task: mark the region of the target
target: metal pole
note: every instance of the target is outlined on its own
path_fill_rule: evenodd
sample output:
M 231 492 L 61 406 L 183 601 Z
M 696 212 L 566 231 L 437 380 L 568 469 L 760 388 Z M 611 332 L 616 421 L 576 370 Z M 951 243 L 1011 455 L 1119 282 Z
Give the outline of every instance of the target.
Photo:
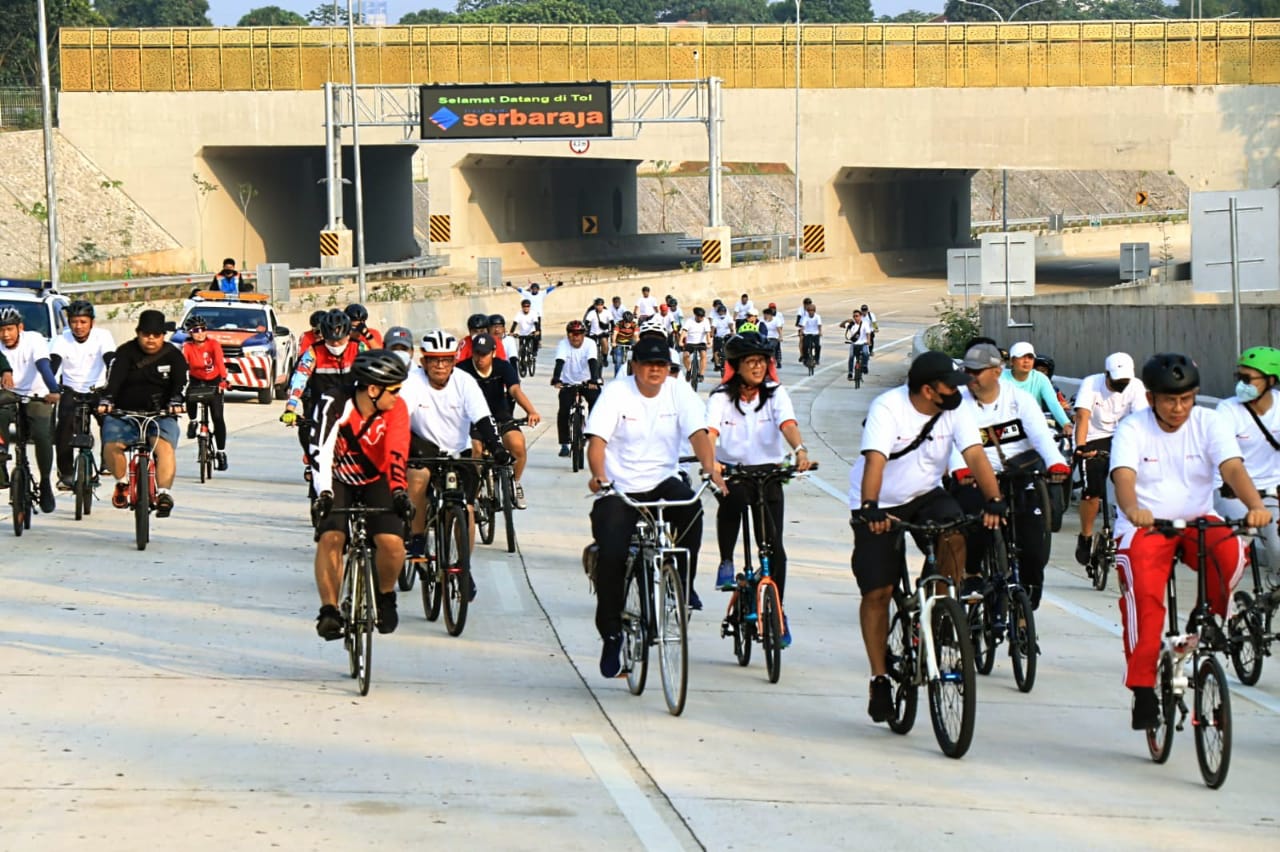
M 49 257 L 50 282 L 55 289 L 59 283 L 59 272 L 55 170 L 52 124 L 52 109 L 49 66 L 47 52 L 48 43 L 45 4 L 44 0 L 37 0 L 39 53 L 41 79 L 46 197 L 46 221 Z
M 801 0 L 795 0 L 796 16 L 795 79 L 794 110 L 795 121 L 794 132 L 794 166 L 795 170 L 794 181 L 794 256 L 798 261 L 802 255 L 801 194 L 800 159 L 800 80 L 801 76 L 800 23 L 800 14 Z
M 1007 220 L 1007 190 L 1008 186 L 1007 175 L 1007 169 L 1002 169 L 1002 198 L 1001 221 L 1001 231 L 1007 233 L 1008 229 Z
M 332 81 L 323 83 L 325 118 L 325 175 L 327 218 L 327 228 L 331 230 L 335 228 L 337 220 L 334 194 L 336 181 L 336 176 L 334 172 L 335 154 L 334 133 L 334 91 Z
M 720 77 L 708 77 L 708 129 L 710 172 L 709 177 L 710 227 L 719 227 L 723 225 L 721 184 L 722 170 L 721 101 L 722 94 Z
M 347 0 L 348 24 L 348 51 L 350 82 L 352 137 L 354 166 L 354 186 L 356 213 L 356 242 L 358 301 L 363 304 L 366 300 L 366 288 L 365 249 L 362 186 L 362 174 L 356 80 L 356 68 L 354 26 L 352 12 L 352 0 Z
M 1235 347 L 1233 351 L 1237 353 L 1241 352 L 1241 303 L 1240 280 L 1240 263 L 1238 241 L 1238 218 L 1237 199 L 1234 195 L 1228 198 L 1229 206 L 1229 224 L 1231 260 L 1231 276 L 1234 326 L 1234 339 Z

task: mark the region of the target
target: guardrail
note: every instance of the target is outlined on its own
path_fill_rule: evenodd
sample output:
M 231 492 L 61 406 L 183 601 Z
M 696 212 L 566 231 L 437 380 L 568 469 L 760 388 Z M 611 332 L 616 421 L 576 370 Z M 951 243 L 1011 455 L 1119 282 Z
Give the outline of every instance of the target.
M 1063 216 L 1063 224 L 1073 226 L 1112 223 L 1129 221 L 1144 222 L 1186 218 L 1189 212 L 1185 208 L 1159 211 L 1090 214 L 1072 214 Z M 1011 228 L 1025 228 L 1030 226 L 1047 225 L 1052 221 L 1050 216 L 1009 219 L 1003 221 Z M 988 230 L 1001 227 L 1002 220 L 971 221 L 971 230 Z
M 730 238 L 730 254 L 732 258 L 739 259 L 754 255 L 774 258 L 792 255 L 794 234 L 747 235 Z M 700 238 L 678 238 L 676 242 L 678 247 L 700 258 L 702 241 Z
M 210 273 L 185 274 L 82 282 L 59 282 L 58 291 L 67 294 L 80 294 L 109 292 L 142 288 L 208 284 L 214 275 Z M 366 265 L 366 278 L 375 279 L 402 277 L 413 277 L 422 273 L 432 273 L 449 265 L 449 255 L 432 255 L 401 261 Z M 342 278 L 354 278 L 358 271 L 356 267 L 338 268 L 311 268 L 289 269 L 290 282 L 321 282 L 327 279 Z M 242 275 L 246 281 L 253 281 L 258 276 L 250 271 L 243 271 Z

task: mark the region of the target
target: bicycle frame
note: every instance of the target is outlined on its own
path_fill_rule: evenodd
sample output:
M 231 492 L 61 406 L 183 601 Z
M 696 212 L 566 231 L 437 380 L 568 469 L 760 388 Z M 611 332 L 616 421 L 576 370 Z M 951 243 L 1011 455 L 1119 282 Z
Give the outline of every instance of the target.
M 905 532 L 918 532 L 924 535 L 925 566 L 912 591 L 910 571 L 904 558 L 899 580 L 899 589 L 905 600 L 915 600 L 913 619 L 921 638 L 921 647 L 916 656 L 916 683 L 920 684 L 941 678 L 942 673 L 937 664 L 933 631 L 933 611 L 939 600 L 950 598 L 959 602 L 953 580 L 936 572 L 936 542 L 942 534 L 960 529 L 975 521 L 980 516 L 967 516 L 963 519 L 942 524 L 931 523 L 915 524 L 893 518 L 894 525 Z M 937 583 L 942 583 L 943 592 L 929 592 L 929 588 L 938 589 Z
M 154 462 L 153 441 L 160 441 L 158 421 L 170 415 L 166 412 L 131 412 L 117 409 L 112 412 L 115 416 L 130 420 L 139 431 L 139 437 L 125 446 L 124 450 L 129 480 L 129 495 L 130 507 L 136 506 L 139 501 L 140 485 L 137 481 L 138 460 L 145 457 L 149 462 Z M 155 464 L 148 464 L 148 501 L 154 507 L 157 488 Z M 157 433 L 153 438 L 149 434 L 154 423 Z
M 623 492 L 609 488 L 604 493 L 620 498 L 625 504 L 639 513 L 635 533 L 642 555 L 646 549 L 656 549 L 656 553 L 646 554 L 652 571 L 651 580 L 661 566 L 662 556 L 669 554 L 684 554 L 686 567 L 688 563 L 688 549 L 675 546 L 664 512 L 667 508 L 690 506 L 700 502 L 703 494 L 710 486 L 710 478 L 704 477 L 702 484 L 689 499 L 679 500 L 636 501 Z M 690 573 L 687 569 L 684 573 L 684 586 L 686 605 L 691 582 Z M 656 590 L 657 584 L 651 581 L 650 588 Z

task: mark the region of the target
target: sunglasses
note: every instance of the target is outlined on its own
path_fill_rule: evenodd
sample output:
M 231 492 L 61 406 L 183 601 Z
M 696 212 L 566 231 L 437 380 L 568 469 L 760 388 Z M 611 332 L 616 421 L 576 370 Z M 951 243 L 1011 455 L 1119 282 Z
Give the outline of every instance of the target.
M 1263 380 L 1265 377 L 1261 375 L 1251 376 L 1238 372 L 1234 374 L 1234 379 L 1239 382 L 1252 383 L 1256 381 Z
M 383 388 L 384 392 L 390 393 L 396 395 L 400 393 L 402 387 L 401 383 L 393 386 L 384 386 Z

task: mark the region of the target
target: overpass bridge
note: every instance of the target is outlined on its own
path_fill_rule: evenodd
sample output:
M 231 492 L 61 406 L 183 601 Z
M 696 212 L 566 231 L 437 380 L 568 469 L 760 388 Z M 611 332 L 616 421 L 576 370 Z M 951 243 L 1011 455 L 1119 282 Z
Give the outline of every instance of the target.
M 905 25 L 807 25 L 800 27 L 799 97 L 801 210 L 804 224 L 824 226 L 827 254 L 932 252 L 968 239 L 969 176 L 976 168 L 1162 170 L 1175 173 L 1194 190 L 1270 186 L 1280 181 L 1280 20 Z M 213 263 L 241 240 L 236 186 L 249 181 L 260 191 L 249 212 L 249 262 L 267 258 L 310 267 L 318 260 L 317 233 L 325 223 L 324 83 L 348 83 L 346 33 L 343 28 L 288 27 L 208 29 L 62 29 L 60 130 L 187 246 L 203 242 Z M 362 130 L 367 252 L 370 262 L 417 254 L 411 219 L 413 177 L 429 177 L 430 208 L 439 218 L 438 243 L 461 267 L 472 254 L 544 261 L 603 260 L 652 249 L 659 238 L 636 235 L 635 167 L 644 160 L 697 161 L 707 158 L 706 128 L 688 123 L 647 126 L 635 139 L 593 140 L 587 154 L 573 154 L 564 141 L 404 144 L 404 134 L 392 128 Z M 779 26 L 440 26 L 356 28 L 358 85 L 721 79 L 723 156 L 726 161 L 794 163 L 796 28 Z M 192 174 L 226 188 L 205 198 L 194 191 Z M 581 216 L 598 215 L 599 234 L 582 234 Z

